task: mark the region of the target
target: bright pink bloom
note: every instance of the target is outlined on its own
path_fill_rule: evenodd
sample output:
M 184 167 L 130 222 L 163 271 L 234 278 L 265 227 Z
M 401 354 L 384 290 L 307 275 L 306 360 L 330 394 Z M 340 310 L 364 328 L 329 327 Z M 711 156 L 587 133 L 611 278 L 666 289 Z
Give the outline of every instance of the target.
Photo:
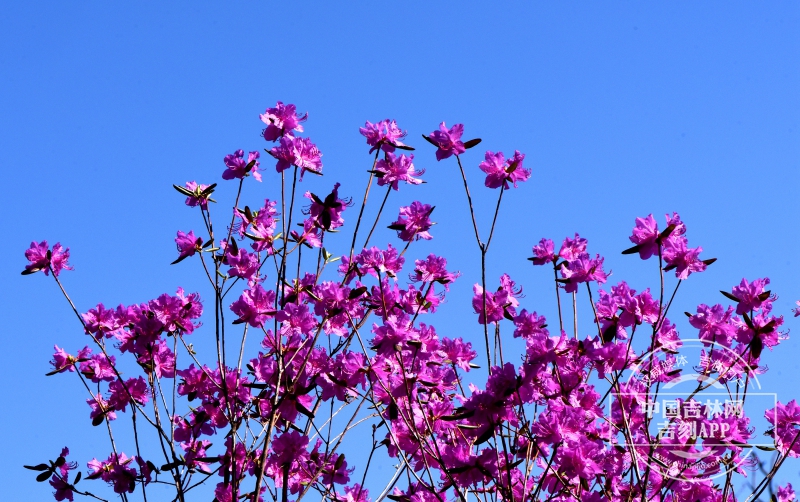
M 188 257 L 192 256 L 198 251 L 202 250 L 203 240 L 201 237 L 196 237 L 192 230 L 187 234 L 179 230 L 175 239 L 176 246 L 179 253 L 178 261 Z
M 344 225 L 344 221 L 341 215 L 344 210 L 352 204 L 351 199 L 340 199 L 338 191 L 340 184 L 336 183 L 333 188 L 332 192 L 326 196 L 324 200 L 309 192 L 304 193 L 304 197 L 312 201 L 309 207 L 303 211 L 303 212 L 311 217 L 318 227 L 327 230 L 331 230 L 336 229 Z
M 791 483 L 788 483 L 784 486 L 779 486 L 776 494 L 777 502 L 791 502 L 796 501 L 796 495 Z
M 371 146 L 370 154 L 379 148 L 385 152 L 394 152 L 397 146 L 405 146 L 400 140 L 404 138 L 407 133 L 399 129 L 395 120 L 386 119 L 374 124 L 367 121 L 364 127 L 359 128 L 359 132 L 367 139 L 367 143 Z
M 210 194 L 203 194 L 203 191 L 209 187 L 209 185 L 202 184 L 198 184 L 194 181 L 190 181 L 185 184 L 186 189 L 193 193 L 193 195 L 187 197 L 185 201 L 186 206 L 195 207 L 199 205 L 202 209 L 207 210 Z
M 645 260 L 658 252 L 659 245 L 658 238 L 659 234 L 658 225 L 651 213 L 645 218 L 636 217 L 635 226 L 629 240 L 638 246 L 638 251 L 640 258 Z
M 246 176 L 251 175 L 258 181 L 261 182 L 261 176 L 259 172 L 259 164 L 258 160 L 260 155 L 258 151 L 250 151 L 246 162 L 244 159 L 244 152 L 240 149 L 233 153 L 225 156 L 224 161 L 226 168 L 221 177 L 226 180 L 237 179 L 242 179 Z
M 69 354 L 61 348 L 56 345 L 54 345 L 55 352 L 53 356 L 53 360 L 49 363 L 54 366 L 54 371 L 61 373 L 65 371 L 75 372 L 74 364 L 78 359 Z
M 518 182 L 527 181 L 530 177 L 531 171 L 523 168 L 522 164 L 525 156 L 517 150 L 511 159 L 506 160 L 502 152 L 495 153 L 488 150 L 485 154 L 485 159 L 479 166 L 482 171 L 486 173 L 485 186 L 489 188 L 501 188 L 506 189 L 510 188 L 509 182 L 513 183 L 516 189 Z
M 566 238 L 564 240 L 559 251 L 558 256 L 567 261 L 571 261 L 576 259 L 585 252 L 588 242 L 586 239 L 582 238 L 576 233 L 574 239 Z
M 67 262 L 70 256 L 69 249 L 64 250 L 60 243 L 56 243 L 50 251 L 46 240 L 40 243 L 32 242 L 28 250 L 25 251 L 25 256 L 30 263 L 25 267 L 24 275 L 34 273 L 40 271 L 44 271 L 45 275 L 49 275 L 50 268 L 52 269 L 54 276 L 58 276 L 63 269 L 74 270 Z
M 417 171 L 412 163 L 414 156 L 412 155 L 407 156 L 402 154 L 398 157 L 393 153 L 386 153 L 385 158 L 378 161 L 375 169 L 379 186 L 391 185 L 392 189 L 397 191 L 399 182 L 404 181 L 409 184 L 416 185 L 421 184 L 422 180 L 413 177 L 423 175 L 425 170 Z
M 692 248 L 687 248 L 687 241 L 684 237 L 672 238 L 667 239 L 662 253 L 664 260 L 668 265 L 665 269 L 671 270 L 676 269 L 675 275 L 680 279 L 686 279 L 691 273 L 704 271 L 707 267 L 706 263 L 699 259 L 699 255 L 702 251 L 702 247 Z
M 769 278 L 757 279 L 750 283 L 743 278 L 740 284 L 732 288 L 732 295 L 739 300 L 736 309 L 736 313 L 740 315 L 754 311 L 760 310 L 765 302 L 771 304 L 770 293 L 764 289 L 770 282 Z
M 555 257 L 554 252 L 554 244 L 552 240 L 543 238 L 537 245 L 532 248 L 533 253 L 533 257 L 529 259 L 535 265 L 543 265 L 547 263 L 553 262 Z
M 305 172 L 307 170 L 320 175 L 322 167 L 321 154 L 317 146 L 311 142 L 309 138 L 296 138 L 288 136 L 280 137 L 279 146 L 274 147 L 270 150 L 270 154 L 278 160 L 276 167 L 277 172 L 282 172 L 293 165 L 301 169 L 300 178 L 301 182 Z
M 464 130 L 463 124 L 456 124 L 448 130 L 444 121 L 439 125 L 439 130 L 433 131 L 430 135 L 430 140 L 437 145 L 436 157 L 438 162 L 453 155 L 458 155 L 466 151 L 464 144 L 461 140 Z
M 285 105 L 279 100 L 274 108 L 267 108 L 264 114 L 260 114 L 260 119 L 268 126 L 261 132 L 266 141 L 275 141 L 285 135 L 292 136 L 292 131 L 303 132 L 303 127 L 300 123 L 306 120 L 308 116 L 307 113 L 301 116 L 296 113 L 296 107 L 293 103 Z
M 411 276 L 411 280 L 417 282 L 439 282 L 445 285 L 445 289 L 449 291 L 449 284 L 460 276 L 460 272 L 448 272 L 446 269 L 447 262 L 445 258 L 431 254 L 424 260 L 416 260 L 414 273 Z
M 247 322 L 250 326 L 258 328 L 262 327 L 267 319 L 274 317 L 276 312 L 275 307 L 275 292 L 271 290 L 267 291 L 261 285 L 257 284 L 244 291 L 238 300 L 231 304 L 230 309 L 239 316 L 237 322 Z
M 392 223 L 391 228 L 397 230 L 399 239 L 408 242 L 421 239 L 429 240 L 433 238 L 428 231 L 433 225 L 430 219 L 430 215 L 434 208 L 427 204 L 423 204 L 419 201 L 415 201 L 409 206 L 404 206 L 400 208 L 400 212 L 396 221 Z

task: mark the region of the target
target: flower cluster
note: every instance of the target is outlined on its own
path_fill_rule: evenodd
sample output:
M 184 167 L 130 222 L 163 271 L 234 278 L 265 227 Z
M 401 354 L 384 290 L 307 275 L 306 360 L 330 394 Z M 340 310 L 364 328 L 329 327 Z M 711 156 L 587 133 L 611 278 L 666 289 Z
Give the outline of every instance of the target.
M 471 286 L 478 346 L 463 336 L 442 336 L 430 320 L 454 290 L 468 289 L 443 256 L 428 252 L 409 259 L 430 238 L 432 206 L 416 200 L 402 207 L 391 226 L 405 247 L 368 245 L 390 194 L 401 186 L 422 184 L 413 156 L 395 152 L 413 150 L 396 121 L 386 119 L 359 129 L 375 156 L 363 205 L 373 181 L 385 188 L 385 198 L 362 248 L 355 247 L 365 207 L 360 209 L 349 252 L 334 258 L 326 235 L 342 231 L 351 202 L 337 182 L 326 196 L 305 191 L 306 207 L 295 206 L 296 187 L 254 209 L 236 199 L 228 227 L 214 229 L 209 202 L 215 186 L 189 182 L 175 188 L 201 217 L 205 232 L 177 232 L 178 260 L 196 266 L 213 294 L 213 308 L 204 309 L 199 294 L 179 290 L 140 304 L 108 308 L 102 303 L 78 316 L 89 344 L 72 353 L 56 344 L 47 375 L 72 374 L 82 382 L 91 423 L 110 435 L 113 450 L 87 462 L 86 479 L 102 481 L 124 501 L 138 489 L 174 487 L 176 500 L 188 500 L 195 485 L 208 481 L 218 502 L 303 499 L 306 495 L 342 502 L 368 502 L 371 492 L 365 485 L 373 456 L 382 451 L 401 467 L 378 497 L 410 502 L 466 500 L 473 495 L 484 501 L 657 500 L 665 502 L 721 502 L 730 498 L 733 476 L 753 466 L 752 447 L 757 425 L 744 413 L 726 413 L 698 394 L 711 384 L 744 401 L 750 381 L 768 369 L 761 360 L 788 337 L 767 278 L 744 280 L 722 294 L 731 304 L 699 305 L 687 322 L 697 333 L 701 364 L 681 367 L 678 352 L 687 342 L 669 316 L 679 284 L 714 262 L 698 258 L 702 248 L 688 248 L 685 223 L 673 212 L 662 232 L 652 216 L 637 218 L 626 253 L 658 259 L 660 285 L 637 290 L 624 280 L 608 286 L 603 256 L 587 252 L 588 242 L 577 233 L 557 247 L 547 238 L 533 245 L 532 265 L 552 265 L 546 277 L 555 291 L 557 315 L 524 296 L 522 286 L 507 274 L 487 284 L 486 263 L 504 191 L 532 177 L 519 150 L 510 158 L 488 150 L 479 166 L 486 188 L 501 188 L 488 240 L 482 241 L 461 157 L 481 140 L 461 141 L 464 125 L 441 126 L 425 138 L 436 147 L 437 161 L 455 156 L 464 184 L 481 261 L 480 282 Z M 301 134 L 307 115 L 280 101 L 260 116 L 279 173 L 291 167 L 322 175 L 319 150 Z M 772 428 L 764 432 L 779 456 L 768 482 L 786 458 L 800 456 L 800 406 L 794 401 L 778 404 L 764 413 Z M 77 487 L 82 475 L 64 448 L 56 460 L 26 468 L 39 472 L 38 481 L 49 481 L 56 500 L 73 500 L 75 495 L 96 496 Z M 42 271 L 55 277 L 68 266 L 69 250 L 42 242 L 28 248 L 24 275 Z M 225 158 L 224 179 L 260 178 L 258 153 L 239 150 Z M 666 410 L 690 410 L 658 424 L 653 416 L 656 398 L 684 381 L 698 390 L 674 399 Z M 344 438 L 354 438 L 369 455 L 366 465 L 355 465 Z M 115 435 L 115 427 L 130 417 L 134 440 Z M 578 303 L 591 308 L 592 323 L 578 324 Z M 773 490 L 780 501 L 795 498 L 791 484 Z M 206 336 L 210 358 L 186 340 Z M 141 456 L 142 451 L 164 456 L 159 466 Z M 677 283 L 671 297 L 665 294 L 666 280 Z M 143 447 L 146 430 L 158 448 Z M 662 272 L 675 270 L 677 281 Z

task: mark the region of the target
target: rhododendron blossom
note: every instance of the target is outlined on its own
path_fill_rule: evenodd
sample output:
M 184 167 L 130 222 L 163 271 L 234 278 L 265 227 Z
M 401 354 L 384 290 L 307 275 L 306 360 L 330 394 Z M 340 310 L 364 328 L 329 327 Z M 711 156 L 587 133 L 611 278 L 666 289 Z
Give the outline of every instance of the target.
M 384 211 L 399 183 L 422 183 L 404 140 L 407 134 L 389 119 L 359 128 L 374 155 L 364 156 L 367 186 L 358 213 L 347 211 L 353 201 L 339 182 L 323 183 L 322 192 L 298 191 L 295 181 L 307 171 L 323 176 L 320 150 L 301 134 L 308 116 L 280 101 L 260 116 L 278 174 L 253 196 L 248 175 L 261 182 L 257 152 L 226 155 L 222 179 L 239 179 L 235 199 L 209 205 L 216 184 L 174 185 L 182 197 L 177 206 L 194 213 L 193 231 L 176 233 L 177 267 L 200 278 L 202 293 L 178 290 L 112 308 L 87 297 L 96 290 L 85 287 L 71 297 L 59 273 L 69 267 L 69 250 L 35 241 L 26 249 L 23 276 L 43 271 L 65 297 L 78 322 L 70 329 L 58 330 L 59 341 L 41 362 L 47 376 L 73 382 L 80 416 L 108 441 L 89 441 L 71 431 L 58 432 L 95 450 L 79 462 L 69 461 L 66 447 L 54 459 L 26 464 L 57 500 L 93 499 L 247 502 L 318 500 L 357 502 L 387 499 L 404 502 L 528 502 L 607 501 L 718 502 L 770 496 L 782 502 L 796 499 L 791 484 L 777 485 L 779 467 L 800 454 L 800 404 L 783 398 L 753 411 L 762 376 L 790 333 L 768 278 L 729 278 L 704 304 L 685 306 L 677 287 L 715 262 L 688 245 L 687 226 L 676 212 L 667 215 L 663 230 L 652 215 L 636 218 L 632 233 L 620 232 L 614 254 L 639 255 L 651 272 L 623 280 L 610 276 L 614 255 L 601 256 L 578 233 L 559 242 L 513 230 L 532 250 L 532 258 L 511 245 L 495 252 L 504 200 L 519 195 L 505 190 L 535 176 L 518 150 L 511 158 L 487 150 L 482 160 L 466 153 L 481 140 L 462 141 L 464 126 L 440 127 L 428 136 L 428 154 L 457 177 L 467 232 L 450 238 L 460 256 L 448 263 L 430 234 L 433 206 L 408 199 Z M 468 188 L 476 174 L 487 188 L 500 188 L 489 207 Z M 379 208 L 369 196 L 373 183 L 384 188 Z M 478 321 L 457 322 L 470 306 Z M 452 263 L 473 263 L 476 269 L 454 271 Z M 527 259 L 537 267 L 511 269 Z M 28 421 L 43 415 L 35 405 Z

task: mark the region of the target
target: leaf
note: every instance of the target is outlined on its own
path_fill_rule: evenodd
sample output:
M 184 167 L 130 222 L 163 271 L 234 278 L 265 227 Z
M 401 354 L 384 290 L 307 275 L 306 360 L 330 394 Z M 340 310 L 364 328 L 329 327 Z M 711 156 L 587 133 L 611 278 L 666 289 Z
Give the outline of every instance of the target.
M 405 224 L 397 223 L 395 224 L 390 225 L 386 228 L 388 228 L 392 230 L 400 231 L 405 230 L 406 226 Z
M 422 137 L 428 142 L 434 146 L 439 147 L 439 144 L 437 143 L 429 137 L 423 134 Z
M 623 256 L 624 255 L 637 253 L 640 249 L 640 247 L 641 246 L 637 245 L 622 251 Z
M 707 266 L 712 264 L 717 261 L 717 258 L 710 258 L 712 259 L 703 260 L 702 262 Z
M 770 297 L 771 291 L 769 290 L 758 295 L 758 299 L 761 301 L 765 301 L 766 300 Z
M 103 416 L 105 415 L 99 415 L 92 420 L 92 425 L 95 426 L 99 426 L 103 421 L 105 417 Z
M 755 358 L 759 358 L 762 352 L 763 348 L 763 342 L 760 336 L 756 335 L 751 342 L 750 347 L 750 351 L 751 355 Z
M 47 480 L 51 475 L 51 471 L 46 471 L 48 472 L 43 472 L 39 474 L 36 478 L 37 483 L 38 482 L 43 482 Z
M 763 451 L 776 451 L 776 448 L 774 447 L 765 446 L 761 445 L 753 445 L 758 449 L 759 449 Z
M 361 296 L 367 291 L 367 287 L 366 286 L 362 286 L 352 290 L 349 294 L 349 299 L 353 299 L 357 298 Z
M 295 401 L 295 407 L 297 411 L 301 413 L 307 417 L 311 419 L 314 419 L 315 417 L 314 413 L 310 410 L 309 410 L 298 401 Z
M 39 471 L 44 471 L 49 469 L 49 465 L 42 463 L 35 466 L 33 466 L 23 465 L 23 467 L 30 470 Z
M 477 145 L 481 143 L 482 140 L 479 138 L 474 138 L 476 139 L 469 140 L 465 142 L 464 143 L 464 148 L 466 149 L 470 149 Z
M 659 235 L 658 240 L 663 240 L 665 239 L 675 230 L 676 226 L 675 224 L 671 224 Z
M 735 302 L 740 302 L 740 299 L 739 299 L 735 296 L 732 294 L 722 290 L 720 290 L 720 293 L 727 298 Z
M 79 470 L 73 482 L 73 484 L 78 484 L 80 481 L 82 477 L 82 472 L 80 471 Z
M 509 174 L 513 173 L 517 168 L 520 162 L 518 160 L 514 160 L 505 171 Z
M 21 275 L 30 275 L 34 273 L 38 272 L 42 270 L 41 268 L 34 268 L 32 269 L 26 269 L 21 272 Z
M 408 145 L 402 145 L 394 144 L 395 148 L 402 150 L 409 151 L 413 151 L 416 149 L 415 148 Z
M 477 445 L 481 444 L 489 440 L 489 439 L 493 437 L 494 433 L 494 429 L 492 426 L 488 427 L 486 431 L 477 438 L 474 444 Z
M 346 455 L 342 454 L 338 456 L 336 461 L 334 465 L 334 471 L 338 471 L 342 466 L 345 460 L 345 456 Z
M 399 412 L 397 404 L 395 402 L 391 402 L 387 408 L 388 415 L 391 420 L 397 420 L 399 416 Z
M 213 193 L 217 185 L 217 183 L 213 183 L 203 190 L 201 193 L 202 196 L 206 197 L 212 193 Z
M 189 190 L 184 187 L 174 184 L 173 183 L 173 187 L 180 193 L 186 196 L 196 196 L 193 192 Z
M 182 255 L 184 256 L 179 256 L 178 259 L 177 259 L 170 264 L 172 265 L 176 264 L 187 258 L 190 255 Z

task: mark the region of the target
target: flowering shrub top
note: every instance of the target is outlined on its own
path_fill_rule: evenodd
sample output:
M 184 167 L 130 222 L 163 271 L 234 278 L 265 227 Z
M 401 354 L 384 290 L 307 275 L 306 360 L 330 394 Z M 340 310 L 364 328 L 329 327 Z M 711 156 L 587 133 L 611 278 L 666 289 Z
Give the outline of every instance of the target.
M 435 313 L 461 273 L 448 269 L 446 258 L 433 254 L 413 259 L 410 244 L 431 239 L 433 206 L 417 201 L 402 207 L 392 224 L 401 245 L 368 246 L 391 192 L 419 185 L 425 170 L 417 169 L 405 133 L 393 119 L 367 123 L 360 130 L 375 157 L 358 215 L 336 182 L 328 195 L 305 192 L 306 206 L 294 208 L 297 185 L 307 171 L 322 176 L 321 152 L 303 133 L 307 114 L 299 115 L 294 105 L 280 102 L 260 116 L 282 186 L 280 202 L 268 199 L 256 210 L 238 200 L 247 177 L 263 180 L 258 151 L 225 155 L 222 178 L 240 186 L 228 226 L 215 228 L 212 219 L 214 184 L 187 183 L 174 186 L 201 217 L 203 231 L 177 231 L 175 263 L 192 261 L 207 278 L 214 308 L 183 289 L 140 304 L 108 307 L 101 303 L 77 315 L 89 342 L 76 352 L 55 345 L 50 374 L 75 373 L 88 391 L 88 420 L 109 434 L 110 448 L 78 469 L 65 447 L 55 461 L 29 466 L 55 489 L 55 500 L 74 500 L 75 495 L 105 500 L 84 488 L 80 478 L 105 482 L 123 501 L 140 492 L 144 499 L 169 488 L 175 501 L 192 499 L 198 485 L 211 484 L 218 502 L 316 498 L 352 502 L 371 500 L 424 501 L 480 499 L 522 501 L 612 500 L 733 501 L 734 478 L 758 461 L 750 454 L 754 431 L 748 415 L 701 402 L 697 394 L 715 384 L 744 404 L 751 383 L 766 369 L 761 359 L 786 338 L 783 316 L 774 315 L 769 279 L 745 280 L 723 294 L 731 304 L 701 305 L 688 315 L 703 356 L 693 375 L 677 359 L 686 343 L 669 317 L 679 284 L 714 263 L 688 244 L 687 228 L 677 213 L 668 214 L 662 231 L 653 215 L 636 219 L 627 253 L 657 262 L 661 280 L 658 289 L 633 290 L 624 280 L 611 283 L 602 255 L 589 253 L 586 238 L 565 238 L 557 251 L 553 240 L 541 239 L 533 248 L 532 265 L 551 268 L 558 309 L 558 325 L 524 304 L 523 287 L 505 273 L 497 282 L 486 278 L 485 265 L 504 192 L 532 178 L 521 153 L 486 152 L 480 165 L 486 187 L 500 190 L 487 240 L 481 238 L 461 156 L 481 140 L 462 141 L 464 125 L 441 126 L 424 138 L 436 147 L 437 161 L 455 157 L 464 185 L 481 265 L 481 282 L 473 286 L 472 308 L 485 342 L 481 348 L 434 327 L 427 315 Z M 778 455 L 769 476 L 752 490 L 755 497 L 766 489 L 785 458 L 800 456 L 800 407 L 793 401 L 770 408 L 764 417 L 775 426 L 767 432 Z M 23 274 L 50 273 L 66 296 L 59 274 L 68 269 L 69 249 L 32 242 Z M 345 458 L 350 432 L 372 426 L 367 465 L 354 466 Z M 374 179 L 387 193 L 362 247 L 355 246 Z M 670 419 L 657 425 L 652 411 L 661 391 L 688 380 L 694 390 L 670 402 Z M 374 454 L 389 455 L 398 465 L 395 474 L 368 489 L 364 484 Z M 336 258 L 324 246 L 325 235 L 341 229 L 354 218 L 352 246 Z M 579 331 L 576 312 L 578 297 L 591 305 L 595 324 Z M 136 438 L 132 445 L 113 440 L 118 421 L 130 418 Z M 196 354 L 190 339 L 214 336 L 217 354 Z M 524 342 L 524 352 L 518 361 L 502 350 L 509 333 Z M 489 373 L 484 384 L 465 380 L 480 361 Z M 140 374 L 121 375 L 118 358 L 131 358 Z M 246 336 L 261 339 L 259 354 L 244 354 Z M 143 455 L 145 437 L 159 446 L 160 458 Z M 666 273 L 674 270 L 677 281 L 671 297 L 665 297 Z M 791 500 L 795 494 L 790 485 L 777 489 L 778 500 Z M 572 297 L 572 327 L 561 300 Z M 204 310 L 214 326 L 200 326 Z

